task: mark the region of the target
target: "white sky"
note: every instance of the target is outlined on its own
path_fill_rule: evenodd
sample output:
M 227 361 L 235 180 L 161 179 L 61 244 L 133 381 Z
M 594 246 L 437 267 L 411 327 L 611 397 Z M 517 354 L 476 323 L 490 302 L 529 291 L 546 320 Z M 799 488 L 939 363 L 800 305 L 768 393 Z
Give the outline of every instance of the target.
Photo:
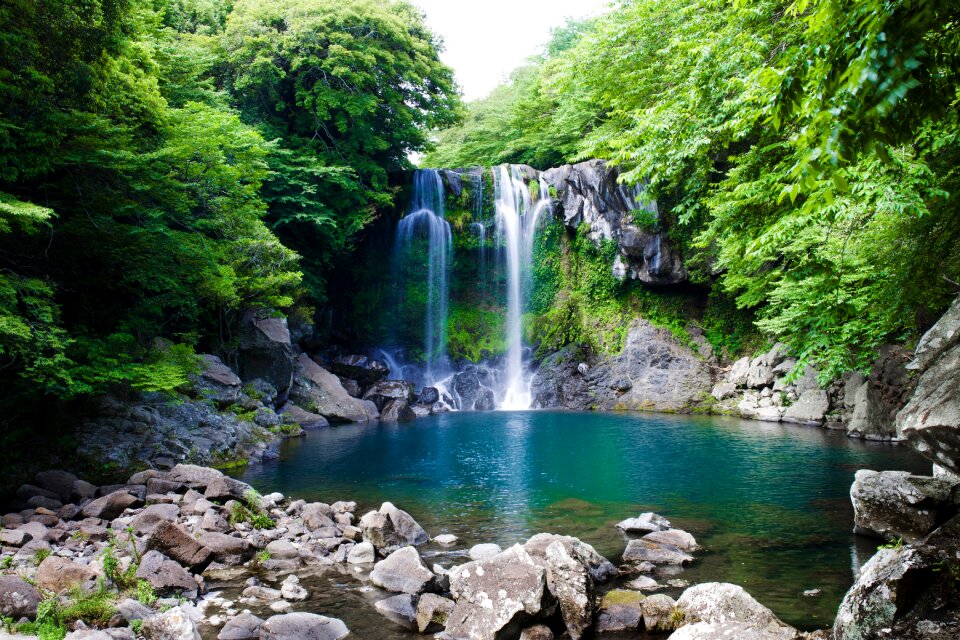
M 474 100 L 485 96 L 528 57 L 538 52 L 548 39 L 551 28 L 563 25 L 567 17 L 580 18 L 601 13 L 607 7 L 608 0 L 411 0 L 426 12 L 428 24 L 434 32 L 443 37 L 446 51 L 441 56 L 443 61 L 454 69 L 466 100 Z

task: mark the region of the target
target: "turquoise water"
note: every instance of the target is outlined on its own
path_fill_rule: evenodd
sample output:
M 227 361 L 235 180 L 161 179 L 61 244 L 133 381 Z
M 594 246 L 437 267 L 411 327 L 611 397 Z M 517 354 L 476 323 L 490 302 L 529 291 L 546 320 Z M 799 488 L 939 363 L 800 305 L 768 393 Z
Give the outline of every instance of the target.
M 349 425 L 311 432 L 305 437 L 284 442 L 279 459 L 248 468 L 242 478 L 260 490 L 320 501 L 356 500 L 364 511 L 388 500 L 411 513 L 433 535 L 451 531 L 467 546 L 486 541 L 508 546 L 542 530 L 573 535 L 590 543 L 616 563 L 627 541 L 614 526 L 617 521 L 652 509 L 695 535 L 704 548 L 695 563 L 676 577 L 692 582 L 725 581 L 739 583 L 785 620 L 807 630 L 830 625 L 844 591 L 852 584 L 854 567 L 869 558 L 877 544 L 853 537 L 849 488 L 857 468 L 900 469 L 929 473 L 929 465 L 908 448 L 856 441 L 819 429 L 712 417 L 556 412 L 449 413 L 401 425 Z M 822 589 L 820 598 L 802 597 L 805 589 Z

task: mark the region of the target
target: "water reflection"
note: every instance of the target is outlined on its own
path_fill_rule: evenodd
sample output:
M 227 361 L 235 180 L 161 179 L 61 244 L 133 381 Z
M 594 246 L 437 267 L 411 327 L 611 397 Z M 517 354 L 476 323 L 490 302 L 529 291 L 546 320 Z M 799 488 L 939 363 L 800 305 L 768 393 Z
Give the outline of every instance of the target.
M 247 470 L 243 478 L 258 488 L 326 502 L 350 498 L 371 509 L 388 499 L 410 512 L 433 534 L 450 531 L 467 543 L 496 542 L 505 547 L 544 530 L 579 536 L 613 559 L 622 552 L 626 540 L 612 525 L 643 510 L 657 510 L 696 535 L 707 549 L 683 577 L 692 580 L 725 580 L 741 584 L 785 619 L 808 628 L 829 620 L 853 578 L 850 568 L 873 551 L 855 546 L 848 492 L 856 468 L 928 470 L 928 466 L 908 449 L 858 441 L 821 429 L 708 417 L 685 417 L 650 414 L 590 414 L 555 412 L 451 413 L 405 425 L 352 425 L 323 430 L 284 444 L 280 459 Z M 822 588 L 821 599 L 801 598 L 803 589 Z

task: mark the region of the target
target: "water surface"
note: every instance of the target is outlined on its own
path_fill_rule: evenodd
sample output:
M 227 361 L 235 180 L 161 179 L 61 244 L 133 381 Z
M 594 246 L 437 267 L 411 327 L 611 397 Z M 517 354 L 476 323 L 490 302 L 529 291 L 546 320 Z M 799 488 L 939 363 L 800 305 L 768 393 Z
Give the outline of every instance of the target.
M 853 536 L 849 488 L 857 468 L 902 469 L 929 474 L 929 464 L 906 447 L 857 441 L 820 429 L 713 417 L 557 412 L 450 413 L 400 425 L 347 425 L 318 431 L 283 443 L 279 459 L 249 468 L 241 477 L 259 490 L 319 501 L 356 500 L 362 513 L 388 499 L 409 512 L 434 536 L 448 531 L 461 537 L 464 546 L 491 541 L 506 547 L 543 531 L 574 535 L 588 542 L 617 563 L 627 540 L 614 526 L 617 521 L 652 509 L 693 534 L 704 547 L 695 563 L 676 577 L 692 582 L 727 581 L 740 584 L 787 622 L 808 630 L 829 625 L 859 563 L 868 559 L 877 545 Z M 354 630 L 372 623 L 354 616 L 378 615 L 369 606 L 366 613 L 337 611 Z M 317 612 L 342 600 L 338 595 L 318 593 Z M 802 597 L 805 589 L 822 589 L 820 598 Z M 345 577 L 328 582 L 346 590 Z

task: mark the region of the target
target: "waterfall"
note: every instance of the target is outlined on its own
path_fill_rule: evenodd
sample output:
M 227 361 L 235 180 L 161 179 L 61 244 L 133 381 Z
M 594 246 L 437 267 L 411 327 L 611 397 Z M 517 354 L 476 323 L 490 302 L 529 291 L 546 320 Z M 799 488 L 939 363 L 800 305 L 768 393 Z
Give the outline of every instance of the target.
M 447 325 L 449 290 L 449 275 L 453 247 L 451 227 L 445 219 L 443 182 L 439 172 L 429 169 L 415 171 L 413 182 L 413 194 L 408 213 L 398 223 L 395 241 L 395 264 L 399 265 L 402 257 L 410 252 L 414 237 L 426 240 L 427 254 L 426 305 L 424 324 L 424 356 L 427 366 L 427 379 L 433 378 L 435 365 L 445 362 L 447 339 Z
M 505 389 L 501 409 L 528 409 L 531 403 L 530 380 L 523 367 L 523 311 L 530 297 L 532 286 L 533 252 L 535 235 L 541 213 L 549 209 L 550 203 L 547 186 L 541 178 L 538 199 L 534 203 L 529 187 L 524 179 L 522 166 L 504 165 L 493 169 L 497 243 L 503 248 L 507 270 L 507 297 L 506 332 L 507 351 L 504 369 Z

